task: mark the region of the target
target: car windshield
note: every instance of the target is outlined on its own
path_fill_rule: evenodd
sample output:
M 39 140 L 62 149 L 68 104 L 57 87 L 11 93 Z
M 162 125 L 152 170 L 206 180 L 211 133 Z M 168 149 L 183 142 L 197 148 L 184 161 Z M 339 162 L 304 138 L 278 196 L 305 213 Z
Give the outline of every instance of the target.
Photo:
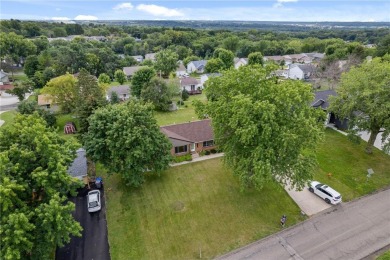
M 321 188 L 325 189 L 328 188 L 328 187 L 329 186 L 325 185 Z
M 90 202 L 89 205 L 90 208 L 97 207 L 98 206 L 98 202 L 96 201 L 92 202 Z
M 320 183 L 318 184 L 314 187 L 319 188 L 324 185 Z

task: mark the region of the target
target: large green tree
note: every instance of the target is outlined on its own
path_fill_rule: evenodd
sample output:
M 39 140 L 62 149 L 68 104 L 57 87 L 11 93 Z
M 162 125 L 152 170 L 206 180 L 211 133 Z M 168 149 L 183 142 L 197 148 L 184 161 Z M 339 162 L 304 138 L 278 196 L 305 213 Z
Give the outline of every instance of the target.
M 216 48 L 213 54 L 213 58 L 218 58 L 222 61 L 224 65 L 223 69 L 228 69 L 234 66 L 234 53 L 231 51 L 221 48 Z
M 109 171 L 120 174 L 127 184 L 134 186 L 140 186 L 144 181 L 145 173 L 149 170 L 155 173 L 159 173 L 168 167 L 171 158 L 170 151 L 171 145 L 167 138 L 161 133 L 153 114 L 152 106 L 148 104 L 143 104 L 139 101 L 132 99 L 125 103 L 107 106 L 96 110 L 89 120 L 90 125 L 85 140 L 84 144 L 89 155 L 96 161 L 102 162 Z
M 253 65 L 257 64 L 262 65 L 264 64 L 263 56 L 261 52 L 255 52 L 250 54 L 249 53 L 248 59 L 248 63 L 249 65 Z
M 126 77 L 125 73 L 121 70 L 116 70 L 114 74 L 115 80 L 121 84 L 122 84 L 126 81 Z
M 154 68 L 155 68 L 157 72 L 161 72 L 163 77 L 168 77 L 170 73 L 175 71 L 178 66 L 178 55 L 170 49 L 166 49 L 161 51 L 156 54 L 156 61 L 154 64 Z
M 385 129 L 382 135 L 383 140 L 386 140 L 390 133 L 390 61 L 387 55 L 382 58 L 377 58 L 369 62 L 364 63 L 360 66 L 354 67 L 348 72 L 342 75 L 339 87 L 336 90 L 338 95 L 330 99 L 331 105 L 330 110 L 337 114 L 341 118 L 349 118 L 350 135 L 355 135 L 360 131 L 370 131 L 370 137 L 366 149 L 366 153 L 372 153 L 372 148 L 374 143 L 381 128 Z M 390 150 L 390 145 L 388 144 L 384 147 L 387 152 Z
M 95 109 L 105 105 L 107 102 L 103 90 L 99 85 L 97 79 L 84 69 L 82 69 L 79 74 L 77 81 L 76 86 L 78 93 L 77 93 L 75 110 L 79 120 L 80 127 L 79 132 L 82 133 L 86 133 L 89 125 L 88 118 L 93 113 Z
M 171 92 L 168 87 L 167 83 L 162 79 L 156 77 L 152 79 L 144 86 L 144 87 L 141 92 L 141 99 L 147 102 L 150 102 L 155 106 L 156 110 L 164 111 L 168 111 L 171 101 L 172 95 L 171 97 Z
M 66 141 L 55 132 L 48 128 L 43 120 L 35 114 L 27 116 L 18 115 L 12 128 L 1 128 L 0 133 L 0 240 L 1 245 L 0 254 L 0 259 L 50 259 L 56 246 L 61 246 L 70 241 L 71 236 L 81 236 L 81 226 L 71 217 L 74 209 L 74 204 L 65 200 L 69 193 L 74 194 L 76 188 L 80 186 L 79 181 L 71 177 L 67 172 L 67 168 L 75 157 L 76 144 L 71 141 Z
M 310 86 L 298 81 L 279 81 L 270 75 L 274 66 L 261 67 L 262 66 L 243 66 L 238 70 L 232 70 L 225 72 L 223 76 L 210 79 L 205 90 L 209 102 L 198 112 L 211 116 L 216 143 L 225 153 L 225 162 L 239 178 L 243 186 L 254 186 L 260 189 L 269 181 L 274 180 L 284 184 L 288 183 L 297 188 L 302 188 L 307 181 L 312 178 L 312 172 L 316 163 L 314 150 L 321 137 L 323 124 L 319 118 L 323 116 L 322 111 L 312 109 L 309 104 L 314 99 Z
M 140 97 L 142 89 L 143 89 L 145 85 L 149 83 L 152 78 L 156 75 L 156 71 L 151 67 L 146 66 L 141 68 L 136 72 L 135 72 L 131 80 L 131 89 L 132 95 L 138 98 Z
M 208 59 L 206 66 L 205 65 L 205 70 L 209 73 L 214 73 L 222 71 L 225 67 L 225 65 L 221 59 L 219 58 L 213 58 L 209 60 Z
M 54 104 L 58 104 L 62 112 L 67 113 L 73 112 L 76 106 L 76 101 L 78 94 L 76 83 L 77 81 L 73 75 L 67 73 L 67 74 L 51 79 L 45 86 L 41 91 L 41 94 L 45 94 L 48 95 Z

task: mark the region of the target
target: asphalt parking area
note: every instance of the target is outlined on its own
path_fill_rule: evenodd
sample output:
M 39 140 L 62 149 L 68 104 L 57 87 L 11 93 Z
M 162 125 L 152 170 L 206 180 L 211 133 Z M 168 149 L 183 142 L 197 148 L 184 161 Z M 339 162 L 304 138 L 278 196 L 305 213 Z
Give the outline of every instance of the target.
M 89 190 L 85 189 L 80 190 L 77 197 L 70 198 L 69 200 L 75 203 L 75 211 L 73 215 L 83 228 L 82 235 L 81 237 L 72 237 L 70 243 L 61 248 L 57 248 L 56 253 L 56 260 L 110 260 L 109 248 L 107 231 L 106 212 L 104 192 L 104 188 L 100 188 L 101 194 L 102 207 L 99 212 L 89 213 L 87 207 L 87 194 Z

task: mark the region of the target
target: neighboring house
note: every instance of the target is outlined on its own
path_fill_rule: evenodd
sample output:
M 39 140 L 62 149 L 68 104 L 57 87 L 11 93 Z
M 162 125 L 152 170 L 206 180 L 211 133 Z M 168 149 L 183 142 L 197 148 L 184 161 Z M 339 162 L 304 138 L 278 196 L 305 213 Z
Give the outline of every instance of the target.
M 180 85 L 182 90 L 186 90 L 189 94 L 201 94 L 203 88 L 199 81 L 197 79 L 190 77 L 180 78 Z
M 338 94 L 333 90 L 327 90 L 325 91 L 321 91 L 315 92 L 315 98 L 311 105 L 311 106 L 315 108 L 319 108 L 326 112 L 327 116 L 325 121 L 325 125 L 329 124 L 333 124 L 338 128 L 344 130 L 348 128 L 348 119 L 344 119 L 342 120 L 337 117 L 333 112 L 329 111 L 328 112 L 329 102 L 328 100 L 330 96 L 335 96 Z
M 144 58 L 142 57 L 144 56 L 138 55 L 134 56 L 130 56 L 132 57 L 139 63 L 143 62 Z
M 77 156 L 74 160 L 71 165 L 67 170 L 69 174 L 70 175 L 82 181 L 83 177 L 87 176 L 88 169 L 87 165 L 86 150 L 82 148 L 81 148 L 76 151 L 77 155 Z
M 286 78 L 287 80 L 288 76 L 288 70 L 277 70 L 273 72 L 274 75 L 281 78 Z
M 9 80 L 8 73 L 5 73 L 2 69 L 0 72 L 0 85 L 5 85 L 9 84 L 10 81 Z
M 129 85 L 120 85 L 118 86 L 114 86 L 110 88 L 107 90 L 107 94 L 106 96 L 107 100 L 110 100 L 111 98 L 112 93 L 115 92 L 118 96 L 121 101 L 124 101 L 130 98 L 131 94 L 130 93 L 130 89 Z
M 187 154 L 191 153 L 192 154 L 207 150 L 215 149 L 216 147 L 214 144 L 214 136 L 212 128 L 210 119 L 205 119 L 207 120 L 203 120 L 185 123 L 165 126 L 160 127 L 160 130 L 168 137 L 172 144 L 171 154 L 178 156 Z
M 223 74 L 217 73 L 208 73 L 210 74 L 205 74 L 201 75 L 200 82 L 201 87 L 202 85 L 202 89 L 203 89 L 205 82 L 211 77 L 218 77 L 222 75 Z
M 187 65 L 187 72 L 190 73 L 196 72 L 197 73 L 204 73 L 206 64 L 207 64 L 207 60 L 199 60 L 197 61 L 190 61 Z
M 156 56 L 155 58 L 156 54 L 157 53 L 147 53 L 149 54 L 145 54 L 145 60 L 152 60 L 153 62 L 156 61 Z
M 40 94 L 42 95 L 38 95 L 38 106 L 47 110 L 54 111 L 58 111 L 59 109 L 58 105 L 57 104 L 53 104 L 53 102 L 50 96 L 51 95 L 44 94 Z
M 288 74 L 288 78 L 293 79 L 302 80 L 306 80 L 314 76 L 315 72 L 315 68 L 313 65 L 309 64 L 291 64 L 289 65 Z
M 175 74 L 176 72 L 176 77 L 182 77 L 188 74 L 187 73 L 187 72 L 185 67 L 183 63 L 181 62 L 179 62 L 179 64 L 178 69 L 177 67 Z
M 304 53 L 307 57 L 311 58 L 311 62 L 314 63 L 319 63 L 325 56 L 325 54 L 321 53 Z
M 139 70 L 144 67 L 147 67 L 145 66 L 133 66 L 129 67 L 125 67 L 124 66 L 123 71 L 126 76 L 128 80 L 131 79 L 132 76 Z
M 281 56 L 264 56 L 263 59 L 264 61 L 273 62 L 278 63 L 276 64 L 281 64 L 282 61 L 284 61 L 286 66 L 292 62 L 288 63 L 288 62 L 285 57 Z
M 235 58 L 234 61 L 234 67 L 237 69 L 242 66 L 244 66 L 248 64 L 248 59 L 246 58 Z
M 7 93 L 7 90 L 11 90 L 14 89 L 14 86 L 10 84 L 0 84 L 0 96 L 3 97 L 11 97 L 12 95 Z

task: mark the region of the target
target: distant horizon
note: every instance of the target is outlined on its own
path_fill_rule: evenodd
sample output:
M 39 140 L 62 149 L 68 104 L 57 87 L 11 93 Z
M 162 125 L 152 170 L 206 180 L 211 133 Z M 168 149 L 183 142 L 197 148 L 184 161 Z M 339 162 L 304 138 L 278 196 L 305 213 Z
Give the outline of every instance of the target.
M 268 0 L 220 1 L 216 0 L 212 1 L 145 0 L 124 1 L 114 0 L 69 0 L 65 1 L 57 0 L 2 0 L 0 4 L 0 16 L 3 21 L 12 19 L 34 21 L 104 21 L 108 20 L 149 21 L 158 20 L 195 21 L 221 21 L 266 22 L 390 22 L 390 2 L 385 0 L 341 0 L 337 1 L 311 0 Z

